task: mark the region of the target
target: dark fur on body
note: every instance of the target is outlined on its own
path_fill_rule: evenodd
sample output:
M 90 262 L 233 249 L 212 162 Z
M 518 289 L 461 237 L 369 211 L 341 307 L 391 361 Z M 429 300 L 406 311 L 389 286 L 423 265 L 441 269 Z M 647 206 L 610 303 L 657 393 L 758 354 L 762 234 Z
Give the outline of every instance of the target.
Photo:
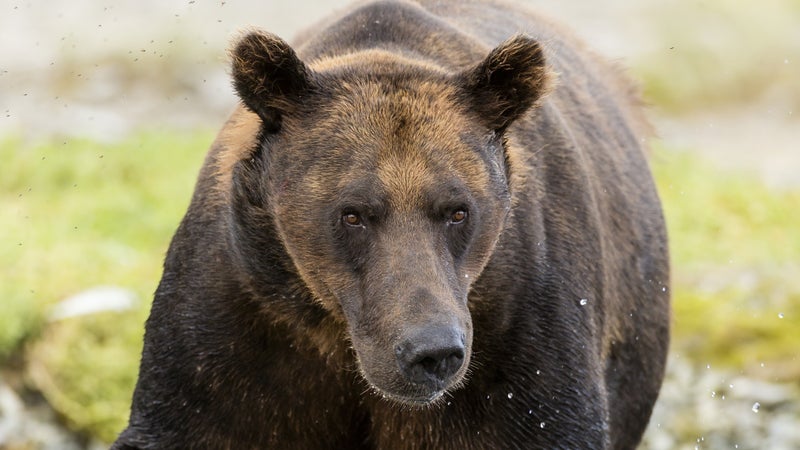
M 532 14 L 492 2 L 383 2 L 357 7 L 320 25 L 292 49 L 275 37 L 257 32 L 244 37 L 233 51 L 233 79 L 244 104 L 227 122 L 206 158 L 191 205 L 172 242 L 147 325 L 140 372 L 128 425 L 112 448 L 368 448 L 373 449 L 635 448 L 646 426 L 661 383 L 668 341 L 669 278 L 665 228 L 643 150 L 648 131 L 627 81 L 562 30 Z M 394 346 L 416 325 L 440 321 L 464 332 L 465 363 L 445 386 L 420 386 L 406 381 L 396 369 Z M 346 228 L 337 218 L 351 210 L 364 217 L 364 227 Z M 446 222 L 458 207 L 470 211 L 465 223 Z

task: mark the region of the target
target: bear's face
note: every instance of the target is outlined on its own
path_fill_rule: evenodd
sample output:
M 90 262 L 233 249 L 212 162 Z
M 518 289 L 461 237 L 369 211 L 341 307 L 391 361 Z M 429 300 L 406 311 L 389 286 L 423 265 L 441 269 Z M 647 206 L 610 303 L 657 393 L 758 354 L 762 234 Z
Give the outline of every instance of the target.
M 303 281 L 323 307 L 345 323 L 363 375 L 373 388 L 389 398 L 411 404 L 429 403 L 463 380 L 471 357 L 472 325 L 467 299 L 471 283 L 481 274 L 503 229 L 511 207 L 507 163 L 502 140 L 504 128 L 536 100 L 544 82 L 543 60 L 538 45 L 522 36 L 497 48 L 484 62 L 461 74 L 446 74 L 432 67 L 377 51 L 319 63 L 309 69 L 287 45 L 274 36 L 256 33 L 243 38 L 234 52 L 234 81 L 244 103 L 261 117 L 264 124 L 259 165 L 239 181 L 251 185 L 244 188 L 274 224 L 274 230 Z M 249 233 L 260 233 L 251 224 Z
M 340 87 L 311 116 L 296 121 L 285 117 L 280 137 L 276 135 L 271 147 L 269 193 L 277 230 L 304 281 L 330 311 L 342 311 L 364 375 L 371 384 L 392 397 L 413 402 L 428 401 L 461 378 L 467 366 L 472 334 L 467 299 L 470 283 L 481 273 L 511 207 L 501 144 L 495 136 L 457 112 L 451 100 L 437 96 L 447 85 L 418 81 L 390 86 L 379 80 Z M 414 365 L 429 357 L 434 375 Z

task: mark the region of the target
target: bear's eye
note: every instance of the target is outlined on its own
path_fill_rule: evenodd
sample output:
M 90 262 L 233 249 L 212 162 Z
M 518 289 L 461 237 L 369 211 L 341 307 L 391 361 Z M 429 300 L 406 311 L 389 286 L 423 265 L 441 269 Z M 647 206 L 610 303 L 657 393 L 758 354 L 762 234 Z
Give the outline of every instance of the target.
M 461 209 L 454 211 L 451 215 L 449 221 L 450 224 L 459 224 L 463 223 L 466 219 L 468 215 L 467 211 L 462 209 Z
M 347 213 L 342 216 L 342 220 L 345 225 L 352 227 L 361 227 L 363 224 L 361 217 L 357 214 L 353 213 Z

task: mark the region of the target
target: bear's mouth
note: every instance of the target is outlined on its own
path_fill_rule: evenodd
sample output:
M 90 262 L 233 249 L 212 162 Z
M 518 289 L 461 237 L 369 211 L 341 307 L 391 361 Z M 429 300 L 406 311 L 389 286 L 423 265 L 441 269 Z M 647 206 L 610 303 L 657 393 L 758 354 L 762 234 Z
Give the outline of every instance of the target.
M 373 386 L 373 389 L 378 392 L 381 398 L 387 401 L 401 404 L 405 406 L 416 407 L 425 407 L 433 405 L 439 402 L 447 391 L 446 389 L 437 390 L 429 393 L 420 393 L 417 395 L 409 395 L 390 393 Z
M 448 392 L 459 388 L 465 382 L 464 373 L 460 371 L 448 380 L 430 380 L 420 383 L 411 380 L 399 370 L 387 373 L 385 372 L 371 373 L 359 364 L 360 371 L 363 379 L 369 386 L 371 391 L 377 396 L 386 401 L 407 407 L 415 408 L 432 406 L 440 402 Z

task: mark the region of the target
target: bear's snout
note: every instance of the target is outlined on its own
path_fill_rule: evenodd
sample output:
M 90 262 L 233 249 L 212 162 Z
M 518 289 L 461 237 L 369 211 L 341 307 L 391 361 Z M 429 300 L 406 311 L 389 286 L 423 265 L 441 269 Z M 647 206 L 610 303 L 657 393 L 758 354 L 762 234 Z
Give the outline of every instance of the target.
M 434 391 L 440 391 L 450 386 L 454 376 L 463 365 L 466 353 L 465 344 L 465 333 L 459 326 L 453 326 L 432 325 L 409 331 L 401 344 L 396 347 L 397 361 L 401 372 L 411 383 L 423 386 Z

